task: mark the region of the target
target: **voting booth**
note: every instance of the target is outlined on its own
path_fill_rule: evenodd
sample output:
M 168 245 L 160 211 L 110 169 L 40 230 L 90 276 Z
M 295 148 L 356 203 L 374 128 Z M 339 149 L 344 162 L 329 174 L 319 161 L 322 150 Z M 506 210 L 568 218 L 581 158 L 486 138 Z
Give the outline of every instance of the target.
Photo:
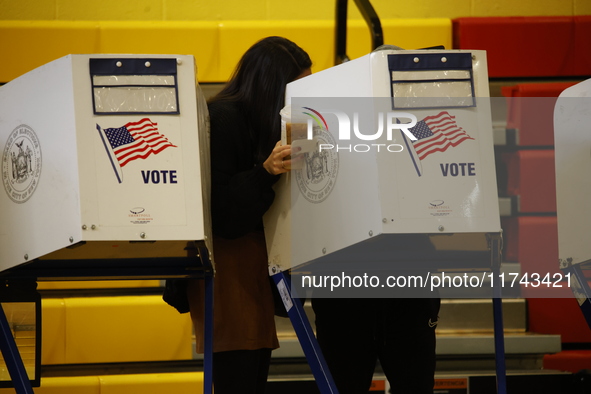
M 287 84 L 286 105 L 282 112 L 282 142 L 292 145 L 291 171 L 281 177 L 275 186 L 276 198 L 264 219 L 270 269 L 322 392 L 335 392 L 324 362 L 314 341 L 314 335 L 298 302 L 289 297 L 438 297 L 428 279 L 444 272 L 482 272 L 480 284 L 467 284 L 465 297 L 494 296 L 495 340 L 500 386 L 504 385 L 504 356 L 500 290 L 490 279 L 500 271 L 501 233 L 493 147 L 493 139 L 485 52 L 460 50 L 403 50 L 384 46 L 367 55 Z M 411 275 L 418 281 L 404 289 L 386 286 L 386 275 Z M 325 278 L 341 278 L 343 286 L 333 287 Z M 364 281 L 368 273 L 374 281 Z M 305 286 L 304 277 L 312 277 Z
M 299 167 L 281 178 L 276 187 L 277 197 L 265 221 L 271 273 L 294 269 L 308 270 L 332 265 L 337 270 L 347 265 L 366 269 L 370 266 L 400 270 L 458 268 L 473 269 L 490 268 L 490 247 L 486 234 L 501 234 L 496 181 L 486 59 L 485 51 L 429 50 L 411 51 L 384 49 L 288 84 L 286 102 L 292 115 L 284 121 L 294 150 L 301 149 Z
M 554 113 L 554 127 L 558 236 L 559 265 L 568 280 L 564 287 L 570 287 L 582 310 L 589 326 L 591 327 L 591 292 L 585 271 L 591 268 L 591 247 L 588 237 L 591 232 L 591 208 L 587 202 L 591 191 L 591 128 L 591 80 L 586 80 L 563 91 L 556 102 Z
M 0 195 L 0 274 L 3 279 L 30 278 L 37 280 L 204 277 L 211 274 L 211 229 L 209 207 L 209 141 L 206 103 L 196 80 L 196 67 L 193 56 L 159 55 L 68 55 L 36 69 L 0 87 L 0 143 L 3 186 Z

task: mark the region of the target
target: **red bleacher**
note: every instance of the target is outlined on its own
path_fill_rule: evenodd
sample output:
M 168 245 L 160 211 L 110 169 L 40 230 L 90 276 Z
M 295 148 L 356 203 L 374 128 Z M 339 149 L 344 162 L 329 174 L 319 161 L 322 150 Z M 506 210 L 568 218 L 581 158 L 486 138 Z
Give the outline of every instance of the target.
M 486 50 L 490 77 L 495 78 L 518 77 L 547 77 L 591 75 L 591 56 L 589 49 L 591 45 L 591 16 L 553 16 L 549 17 L 466 17 L 453 20 L 453 45 L 455 49 L 479 49 Z
M 591 76 L 591 15 L 581 16 L 522 17 L 476 17 L 458 18 L 453 21 L 453 49 L 487 50 L 489 78 L 504 78 L 547 79 L 548 83 L 521 83 L 501 88 L 501 92 L 507 99 L 507 128 L 515 130 L 514 147 L 505 150 L 500 156 L 506 166 L 507 178 L 507 194 L 520 200 L 518 212 L 502 219 L 504 234 L 504 260 L 520 262 L 522 272 L 559 273 L 554 160 L 554 140 L 553 119 L 555 102 L 560 93 L 576 82 L 556 82 L 551 79 L 584 79 Z M 591 368 L 591 332 L 570 289 L 564 286 L 559 297 L 549 298 L 537 288 L 522 288 L 522 294 L 528 301 L 528 330 L 535 333 L 560 335 L 563 344 L 569 344 L 569 350 L 544 357 L 544 368 L 574 372 Z

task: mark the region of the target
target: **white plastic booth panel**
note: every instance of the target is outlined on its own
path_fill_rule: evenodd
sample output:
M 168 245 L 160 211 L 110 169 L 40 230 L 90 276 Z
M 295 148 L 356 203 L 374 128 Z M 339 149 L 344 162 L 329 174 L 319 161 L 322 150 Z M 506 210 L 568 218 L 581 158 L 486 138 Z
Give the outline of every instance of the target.
M 570 265 L 588 263 L 591 259 L 591 245 L 588 238 L 591 233 L 591 207 L 588 202 L 591 191 L 591 80 L 587 80 L 565 90 L 560 95 L 555 105 L 554 120 L 555 155 L 559 253 L 559 259 L 562 269 Z
M 428 259 L 444 260 L 448 266 L 455 264 L 455 258 L 444 256 L 449 251 L 475 252 L 474 265 L 490 265 L 490 254 L 486 233 L 501 233 L 493 147 L 493 139 L 485 51 L 432 50 L 412 51 L 382 50 L 288 84 L 285 111 L 291 111 L 291 119 L 284 114 L 286 127 L 290 127 L 293 147 L 302 147 L 300 167 L 280 179 L 276 187 L 276 200 L 265 218 L 265 224 L 271 273 L 304 266 L 310 262 L 349 262 L 362 265 L 373 262 L 393 262 L 393 253 L 404 252 L 406 246 L 414 243 L 407 257 L 402 257 L 400 268 L 413 269 L 412 265 Z M 425 242 L 431 254 L 411 256 Z M 473 268 L 471 261 L 459 263 L 457 268 Z
M 3 185 L 0 196 L 0 271 L 84 241 L 96 252 L 91 257 L 111 257 L 118 254 L 114 246 L 129 245 L 129 241 L 163 241 L 144 254 L 184 254 L 169 242 L 188 240 L 210 240 L 209 199 L 209 142 L 205 100 L 196 81 L 196 67 L 192 55 L 68 55 L 36 69 L 0 87 L 0 145 Z

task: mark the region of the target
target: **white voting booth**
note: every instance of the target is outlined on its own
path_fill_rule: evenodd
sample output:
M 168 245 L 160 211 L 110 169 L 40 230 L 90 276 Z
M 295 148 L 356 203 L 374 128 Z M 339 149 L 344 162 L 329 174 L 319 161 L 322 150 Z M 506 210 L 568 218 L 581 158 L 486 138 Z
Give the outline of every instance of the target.
M 583 271 L 591 268 L 591 246 L 587 238 L 591 232 L 591 208 L 587 202 L 591 191 L 591 80 L 587 80 L 564 90 L 556 101 L 554 116 L 555 158 L 557 205 L 559 260 L 560 267 L 566 274 L 570 274 L 570 286 L 581 308 L 590 327 L 591 327 L 591 291 Z
M 0 191 L 0 272 L 3 277 L 30 275 L 37 280 L 80 278 L 147 278 L 192 277 L 212 270 L 208 253 L 211 249 L 209 206 L 209 136 L 205 100 L 196 81 L 196 67 L 193 56 L 159 55 L 68 55 L 38 68 L 0 87 L 0 141 L 3 186 Z M 200 265 L 205 261 L 209 268 Z
M 205 128 L 203 103 L 199 112 L 195 91 L 195 65 L 191 56 L 153 56 L 142 58 L 114 55 L 70 55 L 47 64 L 3 86 L 0 98 L 3 191 L 0 195 L 0 210 L 2 216 L 0 244 L 0 269 L 5 270 L 81 242 L 206 240 L 209 229 L 206 206 L 208 189 L 199 181 L 208 171 L 209 153 L 206 133 L 197 133 L 199 127 Z
M 485 51 L 447 50 L 402 50 L 386 48 L 301 79 L 288 84 L 284 112 L 284 142 L 301 149 L 301 158 L 292 171 L 280 179 L 276 185 L 276 199 L 265 219 L 270 274 L 274 276 L 280 292 L 284 287 L 282 273 L 292 270 L 292 289 L 308 297 L 295 275 L 304 273 L 316 276 L 364 273 L 421 272 L 436 275 L 443 270 L 464 272 L 481 270 L 498 271 L 500 266 L 500 222 L 496 181 L 486 59 Z M 396 289 L 374 288 L 367 294 L 358 286 L 340 294 L 334 289 L 314 287 L 311 297 L 390 297 Z M 493 288 L 497 358 L 501 364 L 504 356 L 500 296 Z M 313 337 L 304 324 L 301 342 Z M 296 310 L 291 320 L 302 319 L 303 313 Z M 288 301 L 285 307 L 296 309 L 300 305 Z M 324 392 L 332 392 L 329 376 Z M 498 372 L 504 380 L 504 366 L 499 364 Z M 321 359 L 317 368 L 324 369 Z M 430 296 L 420 291 L 417 296 Z
M 361 264 L 388 259 L 392 252 L 389 245 L 399 234 L 427 234 L 434 251 L 464 250 L 469 251 L 488 250 L 487 239 L 473 234 L 500 233 L 500 226 L 485 52 L 429 50 L 415 51 L 382 50 L 288 84 L 287 99 L 296 123 L 311 123 L 314 137 L 294 140 L 293 145 L 304 147 L 303 167 L 282 178 L 277 186 L 277 198 L 265 221 L 271 272 L 283 271 L 314 261 L 352 261 Z M 382 126 L 382 135 L 372 140 L 355 138 L 357 113 L 359 119 L 374 117 L 360 133 L 370 137 Z M 414 142 L 400 125 L 414 120 L 415 127 L 406 127 L 420 137 Z M 343 130 L 349 128 L 350 140 L 342 140 Z M 323 119 L 322 127 L 318 126 L 314 117 Z M 315 160 L 325 164 L 314 167 Z

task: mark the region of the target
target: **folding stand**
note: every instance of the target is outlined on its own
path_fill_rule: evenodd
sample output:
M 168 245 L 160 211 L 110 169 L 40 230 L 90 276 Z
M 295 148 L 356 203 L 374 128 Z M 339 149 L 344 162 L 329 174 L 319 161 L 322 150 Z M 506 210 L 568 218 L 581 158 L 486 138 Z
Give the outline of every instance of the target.
M 35 261 L 28 265 L 3 272 L 0 277 L 5 278 L 22 278 L 50 280 L 55 277 L 57 280 L 92 279 L 99 277 L 103 279 L 142 279 L 191 278 L 201 279 L 205 280 L 204 367 L 204 394 L 212 394 L 213 390 L 212 372 L 213 340 L 213 268 L 206 248 L 198 246 L 198 255 L 186 258 L 175 258 L 84 260 Z M 17 394 L 28 394 L 33 393 L 32 387 L 3 309 L 0 307 L 0 348 L 8 369 Z
M 498 394 L 507 394 L 505 355 L 504 338 L 504 330 L 502 308 L 502 290 L 500 281 L 501 255 L 501 238 L 499 234 L 488 235 L 488 240 L 491 253 L 491 268 L 493 276 L 493 308 L 494 330 L 495 354 L 496 367 L 497 389 Z
M 338 394 L 338 391 L 315 336 L 302 304 L 299 300 L 292 297 L 291 286 L 291 280 L 284 272 L 280 272 L 272 276 L 284 303 L 289 317 L 317 384 L 319 389 L 322 394 Z
M 197 83 L 195 59 L 191 55 L 123 54 L 71 54 L 55 60 L 19 77 L 0 87 L 0 116 L 10 127 L 0 129 L 0 140 L 6 156 L 13 159 L 4 161 L 3 184 L 12 186 L 0 195 L 0 279 L 25 278 L 30 281 L 81 279 L 85 280 L 205 278 L 208 297 L 207 321 L 211 324 L 213 285 L 213 265 L 206 250 L 211 238 L 209 199 L 210 173 L 209 144 L 206 100 Z M 205 355 L 205 386 L 211 386 L 211 355 Z M 25 374 L 15 365 L 13 381 L 24 390 Z M 210 337 L 206 342 L 207 352 L 212 353 Z M 206 327 L 206 334 L 212 336 L 212 329 Z M 11 342 L 5 331 L 5 343 Z M 7 348 L 8 363 L 12 359 Z
M 284 303 L 293 327 L 320 391 L 323 394 L 337 394 L 338 391 L 303 307 L 302 303 L 292 297 L 291 280 L 283 271 L 272 276 Z M 501 234 L 486 234 L 491 254 L 491 270 L 493 277 L 493 300 L 494 338 L 496 373 L 498 394 L 507 394 L 504 336 L 504 331 L 502 311 L 502 290 L 499 279 L 501 260 Z
M 4 309 L 0 306 L 0 330 L 1 328 L 0 348 L 13 383 L 17 394 L 26 394 L 33 393 L 33 391 L 21 357 L 16 345 L 12 332 L 5 315 Z

